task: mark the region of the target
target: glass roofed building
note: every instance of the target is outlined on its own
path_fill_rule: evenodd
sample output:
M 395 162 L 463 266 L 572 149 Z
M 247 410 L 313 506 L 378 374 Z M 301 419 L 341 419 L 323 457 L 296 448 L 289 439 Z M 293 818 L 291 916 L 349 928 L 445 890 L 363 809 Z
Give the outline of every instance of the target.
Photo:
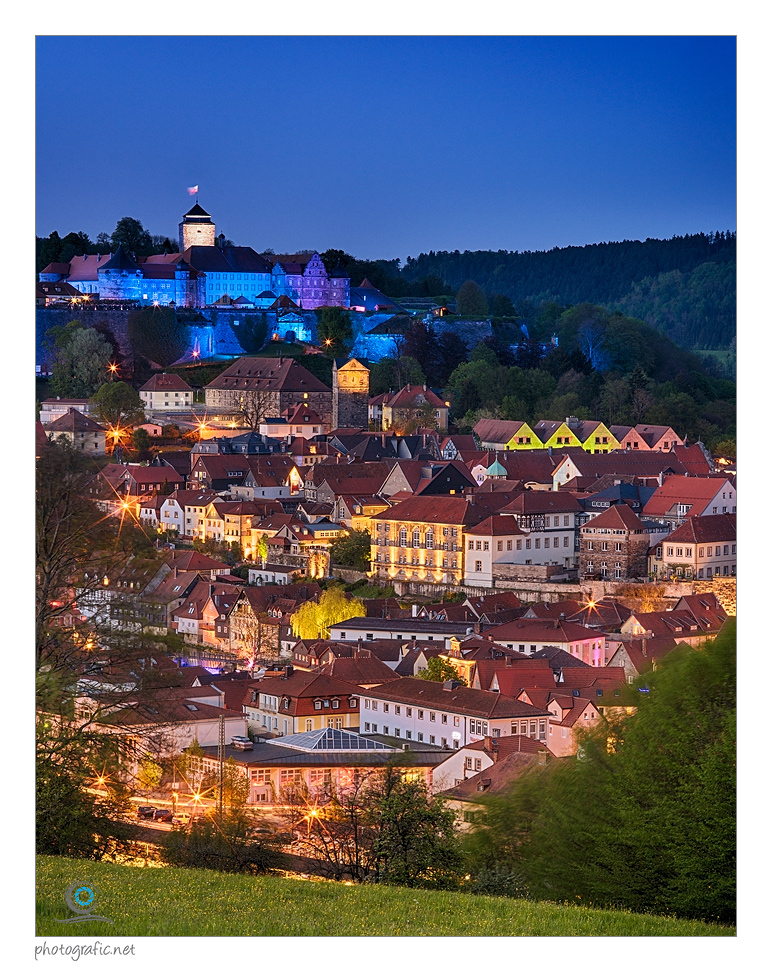
M 341 729 L 325 728 L 274 738 L 262 738 L 252 744 L 237 739 L 223 748 L 225 761 L 232 759 L 238 769 L 250 781 L 249 804 L 274 804 L 286 802 L 291 792 L 298 793 L 312 801 L 325 801 L 332 793 L 353 785 L 365 775 L 382 769 L 391 761 L 395 761 L 412 777 L 422 780 L 431 789 L 433 768 L 449 755 L 437 747 L 422 747 L 406 753 L 405 749 L 392 747 L 376 738 Z M 210 746 L 203 749 L 203 771 L 207 773 L 218 771 L 218 747 Z

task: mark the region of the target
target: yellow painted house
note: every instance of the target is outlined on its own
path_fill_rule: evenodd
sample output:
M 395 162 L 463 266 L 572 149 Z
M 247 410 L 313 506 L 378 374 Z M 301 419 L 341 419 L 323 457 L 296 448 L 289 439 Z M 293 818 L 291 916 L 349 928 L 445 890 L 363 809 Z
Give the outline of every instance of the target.
M 570 416 L 563 421 L 541 420 L 530 426 L 526 422 L 491 419 L 481 419 L 473 429 L 482 449 L 508 451 L 542 449 L 581 448 L 590 453 L 606 453 L 620 447 L 617 439 L 605 424 L 597 421 L 583 420 Z
M 619 447 L 619 443 L 603 422 L 583 420 L 570 416 L 564 422 L 542 420 L 534 424 L 533 428 L 541 443 L 541 448 L 581 448 L 586 452 L 595 454 L 606 453 Z
M 474 428 L 474 432 L 483 450 L 499 450 L 503 451 L 539 449 L 544 447 L 539 438 L 527 423 L 520 421 L 513 421 L 485 418 L 479 420 Z

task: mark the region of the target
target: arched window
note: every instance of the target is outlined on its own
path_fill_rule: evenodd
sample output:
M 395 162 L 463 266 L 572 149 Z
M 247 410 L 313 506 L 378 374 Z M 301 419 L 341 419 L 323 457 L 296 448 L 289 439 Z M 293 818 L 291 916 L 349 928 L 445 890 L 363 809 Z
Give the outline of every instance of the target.
M 420 547 L 420 532 L 417 528 L 413 530 L 412 539 L 412 543 L 413 547 Z
M 428 530 L 426 534 L 425 543 L 427 549 L 434 549 L 434 536 L 432 530 Z
M 399 540 L 399 545 L 403 547 L 407 547 L 407 531 L 404 527 L 400 529 Z

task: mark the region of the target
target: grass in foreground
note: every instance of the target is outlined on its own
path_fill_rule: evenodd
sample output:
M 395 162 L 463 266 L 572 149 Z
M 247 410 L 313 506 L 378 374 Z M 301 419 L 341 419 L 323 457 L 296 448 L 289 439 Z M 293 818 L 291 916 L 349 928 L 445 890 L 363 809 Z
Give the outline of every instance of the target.
M 160 936 L 718 936 L 734 936 L 735 929 L 692 921 L 629 913 L 436 891 L 377 886 L 353 886 L 270 877 L 227 875 L 205 870 L 136 867 L 41 856 L 37 861 L 37 904 L 36 935 L 53 937 Z M 98 912 L 114 920 L 115 925 L 99 922 L 62 925 L 54 920 L 71 917 L 62 894 L 74 880 L 92 880 L 99 888 Z

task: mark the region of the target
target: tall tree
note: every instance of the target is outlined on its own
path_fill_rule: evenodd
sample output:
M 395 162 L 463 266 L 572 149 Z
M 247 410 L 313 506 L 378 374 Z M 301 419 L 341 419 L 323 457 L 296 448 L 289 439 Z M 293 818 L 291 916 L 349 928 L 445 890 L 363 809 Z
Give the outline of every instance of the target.
M 153 243 L 150 233 L 145 229 L 140 221 L 130 217 L 122 217 L 117 223 L 111 237 L 111 245 L 114 251 L 120 246 L 127 252 L 140 256 L 146 256 L 153 252 Z
M 350 314 L 339 307 L 321 307 L 316 310 L 318 339 L 328 357 L 336 357 L 348 354 L 353 338 L 353 332 Z
M 94 329 L 85 327 L 80 321 L 71 321 L 64 327 L 51 328 L 46 334 L 47 342 L 53 350 L 54 360 L 50 390 L 60 397 L 81 398 L 93 395 L 106 376 L 113 349 L 103 336 Z
M 487 297 L 481 287 L 474 280 L 468 279 L 459 288 L 456 297 L 457 313 L 464 316 L 483 317 L 487 316 L 489 312 Z
M 128 336 L 135 354 L 142 355 L 163 368 L 167 367 L 182 357 L 189 345 L 188 327 L 178 319 L 175 308 L 150 306 L 138 308 L 130 312 L 127 324 Z
M 260 315 L 248 315 L 241 321 L 237 327 L 233 327 L 238 341 L 244 351 L 248 354 L 258 354 L 264 345 L 268 329 L 267 316 L 265 312 Z
M 110 382 L 102 385 L 91 400 L 92 409 L 97 419 L 116 429 L 141 422 L 144 418 L 144 404 L 137 391 L 125 382 Z

